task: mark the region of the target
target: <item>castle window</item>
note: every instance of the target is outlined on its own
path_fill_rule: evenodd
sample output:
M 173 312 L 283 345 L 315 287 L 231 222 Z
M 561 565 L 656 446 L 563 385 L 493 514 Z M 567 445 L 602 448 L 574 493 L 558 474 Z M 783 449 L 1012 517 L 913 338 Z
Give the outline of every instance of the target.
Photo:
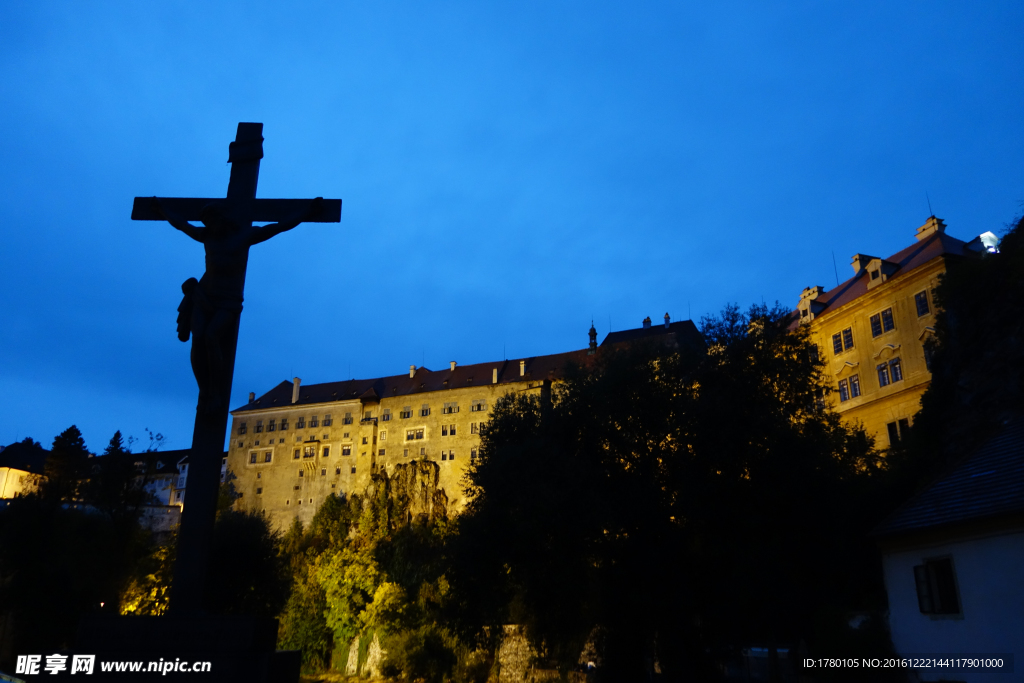
M 286 500 L 286 505 L 289 505 L 290 503 L 290 499 L 288 500 Z
M 258 420 L 256 424 L 255 431 L 255 432 L 259 433 L 263 431 L 263 422 L 262 420 Z
M 878 379 L 880 387 L 885 387 L 891 383 L 889 372 L 889 367 L 888 363 L 882 363 L 877 366 Z
M 886 425 L 889 439 L 890 446 L 894 446 L 907 436 L 909 428 L 909 418 L 902 418 L 894 422 L 891 422 Z
M 854 344 L 853 341 L 852 328 L 847 328 L 832 336 L 834 354 L 837 355 L 848 349 L 853 348 Z
M 446 414 L 453 414 L 459 412 L 459 407 L 457 402 L 444 402 L 443 413 Z
M 855 398 L 860 396 L 861 392 L 859 380 L 859 376 L 855 374 L 850 376 L 849 379 L 850 394 L 851 398 Z
M 876 269 L 877 270 L 874 270 L 870 271 L 871 280 L 873 280 L 877 279 L 880 275 L 880 271 Z
M 304 429 L 305 427 L 305 418 L 303 417 L 299 417 L 296 422 L 296 429 Z
M 930 309 L 926 290 L 915 294 L 915 303 L 918 317 L 926 315 L 930 312 Z
M 415 430 L 407 430 L 406 435 L 406 439 L 407 441 L 414 440 L 415 438 Z
M 840 402 L 844 402 L 850 399 L 849 393 L 848 380 L 844 378 L 838 381 L 838 390 Z
M 304 471 L 303 469 L 299 469 L 298 471 L 298 475 L 300 478 L 304 477 Z
M 380 419 L 383 421 L 390 421 L 391 417 L 391 408 L 386 408 L 388 409 L 384 409 Z
M 299 459 L 300 455 L 300 451 L 299 449 L 295 449 L 294 452 L 293 459 Z
M 356 468 L 357 467 L 353 466 L 351 468 L 351 474 L 355 474 L 356 472 Z
M 238 445 L 236 446 L 240 449 L 243 448 L 243 444 L 244 445 L 242 441 L 238 441 Z
M 446 451 L 442 450 L 441 453 L 441 457 L 442 461 L 448 460 L 447 459 L 447 455 Z
M 260 445 L 260 441 L 259 440 L 255 440 L 254 443 L 254 445 Z
M 255 464 L 257 461 L 257 454 L 254 452 L 250 454 L 250 464 Z
M 347 456 L 351 455 L 351 446 L 342 446 L 342 456 Z
M 322 450 L 322 457 L 326 458 L 329 457 L 330 450 L 330 446 L 324 446 Z
M 263 490 L 260 486 L 259 488 L 256 489 L 256 495 L 261 495 Z
M 303 451 L 303 458 L 311 458 L 315 457 L 316 453 L 316 446 L 311 445 L 309 446 L 304 446 Z
M 386 440 L 386 436 L 387 434 L 386 430 L 381 430 L 379 434 L 379 438 L 381 441 Z
M 269 419 L 268 421 L 267 432 L 271 432 L 275 431 L 276 428 L 275 419 Z
M 272 460 L 272 452 L 270 451 L 266 451 L 268 452 L 265 452 L 264 462 L 269 464 Z
M 409 455 L 409 449 L 405 448 L 407 449 L 403 449 L 403 457 L 408 457 Z
M 951 558 L 929 560 L 913 568 L 919 604 L 919 609 L 922 614 L 941 614 L 956 615 L 961 613 L 954 569 Z
M 318 416 L 315 416 L 315 415 L 310 418 L 309 422 L 309 426 L 311 429 L 314 428 L 318 427 Z
M 353 423 L 353 419 L 350 412 L 346 412 L 344 417 L 343 420 L 343 424 L 345 425 L 349 425 Z
M 341 471 L 341 469 L 340 467 L 336 467 L 336 471 L 335 473 L 336 475 L 340 475 Z
M 321 476 L 326 476 L 327 471 L 326 468 L 322 468 L 321 471 Z
M 477 458 L 478 454 L 478 449 L 472 447 L 471 452 L 471 460 L 475 460 Z
M 368 444 L 368 437 L 364 436 L 363 438 L 362 436 L 362 444 L 364 445 Z
M 247 433 L 247 426 L 246 422 L 240 422 L 238 428 L 238 432 L 236 432 L 240 435 L 243 435 Z
M 426 454 L 425 449 L 426 451 L 425 447 L 421 447 L 420 450 L 420 454 L 421 456 L 425 456 Z
M 288 428 L 288 422 L 287 418 L 281 418 L 280 425 L 280 431 L 286 431 Z
M 890 377 L 892 382 L 902 381 L 903 377 L 900 359 L 898 356 L 889 361 Z
M 481 399 L 477 399 L 472 401 L 471 408 L 471 412 L 479 412 L 486 411 L 487 407 L 486 405 L 486 401 Z
M 363 419 L 366 420 L 371 420 L 372 418 L 372 411 L 365 411 L 364 414 Z
M 260 479 L 262 474 L 261 472 L 257 472 L 257 478 Z
M 403 419 L 407 419 L 411 417 L 412 413 L 411 406 L 405 406 L 400 413 L 400 417 Z
M 415 439 L 419 440 L 424 439 L 424 436 L 425 432 L 424 428 L 420 428 L 415 430 Z
M 445 424 L 441 426 L 441 435 L 444 436 L 448 436 L 448 425 Z
M 322 424 L 324 427 L 328 427 L 332 425 L 332 419 L 331 414 L 325 414 L 323 419 Z
M 385 455 L 385 450 L 386 449 L 382 448 L 378 450 L 378 455 L 383 456 Z
M 879 336 L 884 332 L 892 331 L 895 327 L 892 309 L 888 308 L 881 312 L 870 317 L 870 323 L 873 337 Z
M 424 403 L 421 407 L 420 412 L 420 416 L 425 417 L 425 416 L 429 416 L 430 412 L 430 410 L 429 405 L 425 404 Z

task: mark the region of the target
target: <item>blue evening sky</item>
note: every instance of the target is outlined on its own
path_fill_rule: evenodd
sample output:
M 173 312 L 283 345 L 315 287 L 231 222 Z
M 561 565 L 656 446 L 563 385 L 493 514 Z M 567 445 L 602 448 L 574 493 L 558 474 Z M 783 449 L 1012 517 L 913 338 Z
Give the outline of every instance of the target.
M 223 196 L 228 179 L 227 148 L 239 120 L 265 123 L 259 197 L 342 197 L 342 223 L 305 225 L 252 249 L 232 405 L 296 375 L 308 383 L 404 373 L 410 365 L 486 362 L 583 348 L 592 317 L 599 333 L 639 326 L 644 316 L 699 319 L 731 302 L 795 302 L 806 285 L 834 286 L 833 251 L 843 280 L 854 252 L 886 256 L 909 244 L 932 207 L 958 238 L 1003 231 L 1024 201 L 1024 3 L 1019 2 L 653 2 L 291 2 L 5 2 L 0 9 L 0 285 L 0 444 L 31 436 L 45 443 L 74 422 L 98 451 L 116 429 L 143 438 L 145 427 L 166 434 L 169 448 L 189 447 L 196 392 L 185 345 L 175 339 L 180 282 L 203 273 L 202 247 L 165 224 L 129 221 L 134 195 Z

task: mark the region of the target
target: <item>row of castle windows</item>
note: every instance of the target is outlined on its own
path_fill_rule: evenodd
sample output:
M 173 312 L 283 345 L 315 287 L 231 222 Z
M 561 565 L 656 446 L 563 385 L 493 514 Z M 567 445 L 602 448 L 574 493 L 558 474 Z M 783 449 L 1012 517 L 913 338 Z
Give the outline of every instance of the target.
M 879 387 L 881 388 L 903 380 L 902 364 L 899 357 L 895 357 L 890 360 L 877 365 L 876 370 L 878 377 Z M 855 374 L 838 381 L 838 391 L 840 402 L 845 402 L 861 395 L 861 390 L 859 376 Z
M 257 420 L 253 431 L 258 433 L 280 431 L 285 431 L 289 429 L 288 418 L 281 418 L 279 423 L 275 418 L 269 418 L 265 426 L 263 420 Z M 331 414 L 325 414 L 321 423 L 316 415 L 310 417 L 307 426 L 312 429 L 321 425 L 327 427 L 333 424 Z M 454 414 L 459 412 L 459 406 L 457 402 L 445 402 L 442 409 L 442 414 Z M 482 399 L 472 400 L 471 412 L 482 412 L 487 410 L 486 401 Z M 413 411 L 411 406 L 405 406 L 399 414 L 402 419 L 412 418 Z M 431 408 L 429 404 L 422 404 L 418 414 L 422 417 L 431 415 Z M 305 417 L 299 417 L 295 423 L 295 429 L 303 429 L 307 428 Z M 382 411 L 381 421 L 390 421 L 392 416 L 391 409 L 387 408 Z M 342 423 L 348 425 L 353 424 L 354 419 L 351 412 L 346 412 Z M 242 435 L 247 433 L 247 422 L 239 422 L 237 433 Z M 373 421 L 372 411 L 366 411 L 361 421 Z

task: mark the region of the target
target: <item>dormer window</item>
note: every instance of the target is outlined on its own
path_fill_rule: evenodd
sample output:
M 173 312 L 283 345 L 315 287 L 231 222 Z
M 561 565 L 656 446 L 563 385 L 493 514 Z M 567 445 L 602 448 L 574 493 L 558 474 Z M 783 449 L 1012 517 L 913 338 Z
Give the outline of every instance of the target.
M 877 269 L 870 271 L 870 275 L 872 280 L 874 280 L 878 279 L 880 275 L 880 271 Z

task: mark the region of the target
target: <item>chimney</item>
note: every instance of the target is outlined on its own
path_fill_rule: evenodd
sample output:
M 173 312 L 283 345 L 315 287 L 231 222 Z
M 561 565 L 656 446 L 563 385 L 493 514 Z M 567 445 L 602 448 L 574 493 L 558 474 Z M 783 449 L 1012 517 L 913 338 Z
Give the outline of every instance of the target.
M 457 364 L 456 361 L 450 361 L 450 371 L 453 372 L 454 372 L 455 369 Z
M 297 403 L 299 399 L 299 395 L 301 383 L 301 378 L 295 377 L 293 381 L 292 404 Z
M 594 326 L 592 320 L 592 324 L 588 334 L 589 334 L 589 344 L 588 355 L 595 355 L 597 348 L 597 344 L 596 340 L 597 336 L 597 332 Z
M 668 329 L 670 325 L 670 317 L 667 311 L 664 317 L 664 325 L 666 329 Z
M 929 217 L 925 224 L 918 228 L 916 232 L 916 239 L 919 241 L 926 239 L 937 232 L 941 233 L 945 232 L 946 226 L 943 220 L 934 216 Z
M 497 368 L 493 368 L 492 373 L 492 383 L 495 384 L 498 382 L 498 370 Z
M 251 403 L 255 400 L 255 394 L 254 392 L 250 392 L 249 394 L 249 398 L 248 402 Z
M 650 329 L 651 327 L 651 320 L 649 316 L 643 320 L 643 329 Z
M 409 376 L 410 378 L 414 378 L 416 369 L 415 365 L 410 365 L 409 370 Z
M 519 367 L 520 371 L 520 375 L 521 377 L 525 375 L 525 360 L 520 360 Z

